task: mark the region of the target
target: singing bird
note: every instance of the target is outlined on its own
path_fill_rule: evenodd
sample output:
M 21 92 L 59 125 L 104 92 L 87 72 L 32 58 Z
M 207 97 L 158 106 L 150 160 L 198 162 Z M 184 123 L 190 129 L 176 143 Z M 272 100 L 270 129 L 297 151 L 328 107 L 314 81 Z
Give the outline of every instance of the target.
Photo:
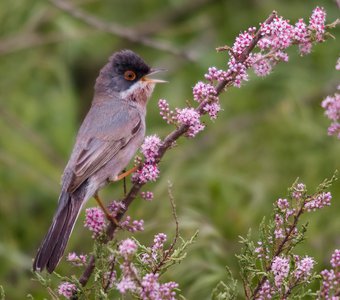
M 38 251 L 33 264 L 33 271 L 41 271 L 46 268 L 49 273 L 53 272 L 62 257 L 69 238 L 82 207 L 86 201 L 92 197 L 96 198 L 102 208 L 106 208 L 100 201 L 97 192 L 108 183 L 119 179 L 132 172 L 126 172 L 120 176 L 121 171 L 126 167 L 143 141 L 145 133 L 145 126 L 146 106 L 156 84 L 165 81 L 146 77 L 163 69 L 150 68 L 140 56 L 130 50 L 123 50 L 113 54 L 106 65 L 101 69 L 95 83 L 94 94 L 91 106 L 78 132 L 72 153 L 63 174 L 61 190 L 57 208 L 51 225 Z

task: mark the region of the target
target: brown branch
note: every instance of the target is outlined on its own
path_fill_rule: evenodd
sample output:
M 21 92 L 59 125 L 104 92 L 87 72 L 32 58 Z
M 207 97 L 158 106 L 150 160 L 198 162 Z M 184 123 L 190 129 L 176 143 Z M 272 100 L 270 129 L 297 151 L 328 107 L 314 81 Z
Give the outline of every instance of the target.
M 156 163 L 159 163 L 166 152 L 173 144 L 177 139 L 185 134 L 190 126 L 185 125 L 181 125 L 175 130 L 168 134 L 168 135 L 163 141 L 161 145 L 155 158 Z M 119 213 L 116 217 L 117 220 L 120 221 L 128 209 L 129 206 L 137 196 L 142 187 L 145 183 L 134 183 L 131 188 L 129 193 L 127 195 L 122 201 L 125 206 L 125 210 Z M 238 62 L 242 63 L 245 62 L 249 55 L 256 45 L 262 36 L 259 29 L 253 39 L 251 43 L 238 58 Z M 82 276 L 81 275 L 82 282 L 81 280 L 82 287 L 86 285 L 94 269 L 94 257 L 91 257 L 90 263 L 86 268 Z M 221 94 L 225 87 L 232 83 L 237 74 L 236 71 L 229 80 L 222 81 L 216 85 L 215 89 L 217 95 Z M 104 242 L 106 243 L 113 239 L 114 235 L 117 225 L 113 223 L 110 223 L 107 230 L 107 238 Z M 211 100 L 208 99 L 201 102 L 195 110 L 201 115 L 206 113 L 203 109 L 206 104 Z M 276 16 L 275 10 L 265 21 L 264 23 L 267 24 L 271 23 Z M 55 1 L 57 0 L 50 0 Z
M 62 0 L 49 0 L 52 4 L 61 10 L 67 13 L 73 17 L 103 32 L 109 33 L 134 43 L 137 43 L 178 56 L 185 58 L 185 59 L 193 61 L 193 57 L 188 53 L 178 49 L 174 46 L 167 43 L 163 41 L 161 42 L 155 40 L 141 35 L 138 32 L 124 26 L 122 26 L 116 23 L 104 21 L 89 13 L 76 7 L 69 2 Z

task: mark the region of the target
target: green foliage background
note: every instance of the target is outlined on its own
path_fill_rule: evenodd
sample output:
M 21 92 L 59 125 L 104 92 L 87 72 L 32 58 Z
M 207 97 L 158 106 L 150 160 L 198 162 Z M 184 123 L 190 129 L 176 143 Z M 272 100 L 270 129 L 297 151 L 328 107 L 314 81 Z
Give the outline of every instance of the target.
M 169 0 L 165 1 L 99 0 L 72 1 L 82 8 L 104 20 L 118 23 L 138 31 L 146 28 L 151 31 L 150 37 L 173 45 L 175 49 L 193 52 L 195 61 L 189 60 L 99 31 L 60 11 L 50 3 L 42 0 L 5 0 L 0 2 L 0 220 L 0 282 L 4 287 L 9 299 L 23 299 L 28 292 L 40 299 L 49 295 L 32 278 L 31 265 L 35 252 L 49 225 L 57 203 L 60 177 L 73 145 L 75 135 L 91 101 L 94 82 L 99 70 L 112 52 L 124 48 L 131 48 L 142 56 L 153 66 L 164 67 L 170 70 L 162 76 L 170 83 L 158 86 L 148 107 L 147 133 L 165 136 L 171 128 L 160 118 L 157 107 L 157 98 L 166 98 L 174 106 L 184 107 L 186 100 L 191 99 L 191 89 L 211 65 L 223 68 L 226 64 L 226 55 L 214 52 L 216 47 L 231 43 L 239 32 L 264 20 L 274 9 L 293 23 L 302 16 L 306 21 L 315 5 L 326 7 L 329 23 L 340 15 L 334 1 L 287 0 L 283 1 L 231 1 L 213 0 L 197 1 L 197 9 L 183 10 L 183 5 L 192 1 Z M 325 44 L 317 45 L 311 55 L 301 58 L 295 49 L 289 49 L 290 59 L 288 64 L 279 65 L 268 78 L 257 78 L 251 74 L 249 83 L 240 89 L 231 89 L 221 97 L 223 110 L 215 122 L 206 121 L 207 129 L 193 140 L 181 139 L 176 147 L 167 154 L 161 165 L 161 179 L 147 188 L 155 192 L 155 201 L 148 203 L 137 199 L 129 212 L 134 218 L 144 218 L 146 231 L 135 236 L 146 243 L 151 243 L 154 233 L 164 232 L 172 238 L 175 228 L 167 195 L 167 181 L 173 182 L 182 236 L 189 237 L 199 228 L 200 235 L 185 261 L 167 273 L 164 279 L 178 281 L 184 295 L 189 299 L 207 299 L 212 289 L 226 275 L 224 265 L 230 265 L 232 270 L 237 275 L 237 263 L 234 255 L 239 250 L 238 235 L 245 235 L 249 227 L 256 228 L 264 215 L 270 215 L 273 201 L 286 195 L 286 189 L 299 176 L 311 189 L 340 167 L 340 141 L 327 136 L 328 121 L 319 105 L 325 96 L 334 93 L 339 77 L 334 67 L 339 53 L 339 40 L 329 40 Z M 340 186 L 338 181 L 332 188 L 333 198 L 332 207 L 308 215 L 309 229 L 308 240 L 300 249 L 302 254 L 314 256 L 319 263 L 316 268 L 321 269 L 326 266 L 331 252 L 340 245 Z M 85 252 L 91 249 L 90 233 L 82 227 L 83 216 L 80 216 L 67 250 Z M 119 198 L 122 194 L 122 184 L 118 183 L 105 189 L 102 194 L 107 201 Z M 58 269 L 60 273 L 68 271 L 68 266 L 63 262 Z M 181 16 L 168 18 L 176 8 Z M 339 37 L 339 29 L 333 34 Z M 88 205 L 95 205 L 92 199 Z

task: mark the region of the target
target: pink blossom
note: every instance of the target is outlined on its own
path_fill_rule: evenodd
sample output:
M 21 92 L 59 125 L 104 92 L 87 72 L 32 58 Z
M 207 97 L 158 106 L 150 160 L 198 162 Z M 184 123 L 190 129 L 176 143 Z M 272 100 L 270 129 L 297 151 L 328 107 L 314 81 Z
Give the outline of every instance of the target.
M 340 267 L 340 249 L 336 249 L 332 255 L 330 262 L 333 268 L 335 268 Z
M 157 156 L 159 148 L 161 144 L 161 142 L 160 138 L 156 135 L 153 135 L 145 137 L 144 141 L 141 147 L 141 151 L 143 154 L 147 163 L 154 163 L 155 161 L 155 157 Z
M 208 69 L 208 73 L 207 73 L 204 75 L 205 79 L 206 79 L 211 82 L 215 81 L 219 81 L 220 82 L 226 80 L 227 80 L 228 76 L 227 72 L 223 70 L 218 69 L 215 67 L 209 67 Z M 195 89 L 195 88 L 197 85 L 193 88 Z M 194 90 L 194 94 L 195 96 L 195 92 Z M 199 100 L 194 99 L 197 101 Z
M 273 286 L 272 288 L 268 279 L 262 284 L 262 285 L 258 293 L 255 298 L 255 299 L 260 300 L 264 300 L 271 299 L 274 294 L 274 291 Z
M 232 56 L 228 62 L 229 71 L 230 74 L 235 74 L 235 77 L 233 83 L 234 86 L 240 88 L 243 81 L 248 81 L 247 66 L 244 64 L 237 61 L 235 61 L 237 60 L 233 57 Z
M 289 24 L 289 20 L 286 20 L 281 17 L 277 17 L 269 24 L 262 24 L 261 27 L 261 31 L 262 35 L 267 37 L 267 38 L 271 39 L 271 48 L 276 49 L 285 49 L 291 45 L 294 34 L 293 26 Z
M 264 58 L 262 54 L 259 53 L 255 55 L 255 61 L 252 65 L 252 67 L 254 71 L 257 76 L 262 77 L 266 76 L 270 74 L 272 70 L 272 64 L 271 64 L 269 59 L 265 58 Z
M 299 19 L 294 28 L 293 29 L 293 38 L 299 43 L 305 43 L 308 41 L 308 37 L 307 26 L 303 19 Z
M 215 102 L 211 103 L 207 103 L 203 108 L 203 110 L 207 112 L 212 120 L 216 119 L 219 111 L 221 110 L 221 107 L 219 103 Z
M 306 191 L 306 187 L 305 184 L 301 183 L 297 183 L 293 188 L 292 197 L 296 200 L 297 200 L 301 199 L 303 195 L 304 195 Z
M 149 201 L 153 200 L 154 196 L 153 192 L 149 191 L 144 191 L 146 192 L 141 192 L 141 197 L 145 200 Z
M 290 206 L 288 201 L 287 199 L 283 199 L 279 198 L 277 201 L 277 205 L 280 210 L 283 211 L 287 210 Z
M 160 111 L 160 115 L 161 115 L 163 120 L 167 121 L 168 124 L 173 124 L 176 120 L 174 111 L 170 110 L 170 107 L 168 103 L 165 99 L 160 99 L 158 102 L 158 106 Z
M 67 257 L 67 261 L 71 262 L 73 265 L 77 266 L 81 266 L 85 265 L 87 260 L 87 256 L 82 254 L 78 255 L 74 252 L 70 252 Z
M 124 294 L 129 291 L 135 291 L 137 288 L 136 284 L 132 278 L 128 276 L 123 276 L 123 277 L 119 283 L 118 282 L 116 286 L 118 290 L 121 294 Z
M 162 249 L 164 247 L 164 243 L 165 243 L 167 239 L 167 235 L 163 233 L 157 233 L 159 234 L 155 235 L 154 239 L 154 243 L 152 247 L 152 250 L 155 251 Z
M 76 291 L 77 291 L 76 285 L 69 282 L 64 282 L 59 285 L 58 290 L 59 295 L 61 295 L 68 299 L 71 299 Z
M 332 135 L 337 136 L 338 139 L 340 139 L 340 123 L 336 122 L 335 122 L 331 123 L 331 124 L 328 129 L 328 135 L 332 136 L 334 136 Z
M 307 42 L 299 44 L 299 51 L 301 56 L 306 55 L 310 53 L 312 48 L 312 43 L 310 42 Z
M 235 55 L 239 55 L 242 54 L 245 49 L 249 46 L 253 39 L 256 29 L 255 27 L 249 27 L 248 30 L 241 33 L 239 35 L 235 40 L 232 50 Z
M 136 243 L 131 239 L 130 240 L 129 238 L 122 241 L 119 246 L 119 254 L 126 259 L 130 258 L 132 256 L 136 253 L 137 249 L 138 248 Z
M 178 284 L 174 282 L 170 282 L 162 284 L 158 283 L 159 277 L 160 276 L 156 273 L 157 274 L 149 273 L 151 274 L 146 274 L 143 278 L 141 283 L 142 287 L 141 295 L 141 299 L 146 300 L 175 300 L 175 298 L 176 294 L 174 290 L 178 287 Z
M 119 213 L 124 212 L 126 208 L 125 207 L 124 203 L 120 201 L 112 201 L 109 206 L 108 208 L 111 213 L 112 218 L 113 217 L 116 217 Z
M 276 51 L 273 55 L 273 56 L 276 62 L 280 61 L 284 62 L 288 62 L 289 58 L 288 54 L 286 52 L 280 50 Z
M 336 121 L 340 119 L 340 94 L 336 93 L 335 94 L 333 97 L 331 96 L 326 97 L 322 102 L 321 106 L 325 109 L 325 113 L 328 118 L 333 121 Z
M 272 43 L 271 39 L 270 39 L 266 37 L 262 37 L 259 41 L 257 45 L 257 47 L 258 47 L 262 50 L 266 50 L 272 47 Z
M 271 268 L 272 273 L 274 274 L 274 278 L 276 287 L 281 287 L 282 284 L 284 280 L 288 276 L 290 267 L 288 258 L 276 256 L 273 260 Z
M 340 272 L 335 272 L 333 269 L 329 270 L 325 269 L 327 270 L 324 270 L 320 273 L 322 277 L 322 282 L 320 291 L 318 299 L 330 299 L 338 300 L 338 298 L 335 298 L 336 289 L 338 288 L 340 279 Z
M 193 108 L 186 108 L 182 109 L 177 109 L 177 119 L 179 123 L 185 125 L 189 126 L 187 133 L 188 138 L 189 137 L 193 137 L 199 132 L 203 130 L 205 126 L 200 122 L 200 116 L 198 112 Z
M 200 81 L 194 86 L 193 90 L 193 94 L 194 100 L 200 103 L 201 102 L 208 99 L 215 100 L 217 99 L 216 95 L 217 96 L 215 88 L 212 85 L 204 83 Z M 210 67 L 209 70 L 211 69 Z
M 317 41 L 322 41 L 325 33 L 325 29 L 326 13 L 323 7 L 316 7 L 313 11 L 311 16 L 309 20 L 309 28 L 315 31 Z
M 88 208 L 85 213 L 86 215 L 84 225 L 84 227 L 88 228 L 89 230 L 93 232 L 93 233 L 92 237 L 95 238 L 99 236 L 104 230 L 106 226 L 105 214 L 104 213 L 101 209 L 97 208 Z
M 144 229 L 144 220 L 133 220 L 131 223 L 131 217 L 129 216 L 127 216 L 125 220 L 122 222 L 120 224 L 121 227 L 126 230 L 133 233 L 139 231 L 143 231 Z
M 330 192 L 325 193 L 325 192 L 318 194 L 314 197 L 310 199 L 305 203 L 305 207 L 307 210 L 308 211 L 314 211 L 317 209 L 318 209 L 322 208 L 326 206 L 330 206 L 332 197 Z
M 314 266 L 315 262 L 313 258 L 306 256 L 306 257 L 302 259 L 297 262 L 296 268 L 294 272 L 294 275 L 296 279 L 304 279 L 311 275 L 311 272 Z
M 135 172 L 132 178 L 133 182 L 144 183 L 151 181 L 156 181 L 159 176 L 160 171 L 159 170 L 157 164 L 153 164 L 145 163 L 142 167 Z

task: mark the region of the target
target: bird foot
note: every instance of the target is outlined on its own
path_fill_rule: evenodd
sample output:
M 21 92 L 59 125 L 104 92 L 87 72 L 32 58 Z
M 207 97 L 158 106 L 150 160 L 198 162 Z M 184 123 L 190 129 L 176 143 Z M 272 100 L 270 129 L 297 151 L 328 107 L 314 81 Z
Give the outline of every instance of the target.
M 115 182 L 113 181 L 118 181 L 122 179 L 123 179 L 136 171 L 139 167 L 140 166 L 136 166 L 122 173 L 111 180 L 111 181 Z
M 120 227 L 119 221 L 114 217 L 112 215 L 108 210 L 104 204 L 103 203 L 98 194 L 95 194 L 94 197 L 97 203 L 100 207 L 104 213 L 107 219 L 118 227 Z

